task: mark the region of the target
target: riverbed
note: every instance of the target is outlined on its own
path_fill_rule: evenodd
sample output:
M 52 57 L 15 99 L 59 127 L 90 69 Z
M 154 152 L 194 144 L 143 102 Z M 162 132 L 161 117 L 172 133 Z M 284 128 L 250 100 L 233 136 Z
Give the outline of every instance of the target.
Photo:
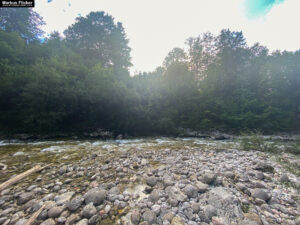
M 24 224 L 32 214 L 44 204 L 48 204 L 36 221 L 44 225 L 61 224 L 190 224 L 300 224 L 300 199 L 299 195 L 300 183 L 299 177 L 300 161 L 298 156 L 283 151 L 291 142 L 270 140 L 266 138 L 267 142 L 273 143 L 277 149 L 283 149 L 280 154 L 256 151 L 242 151 L 239 136 L 229 140 L 216 140 L 200 138 L 173 138 L 160 137 L 112 140 L 60 140 L 23 142 L 16 140 L 0 140 L 0 163 L 7 165 L 7 169 L 1 172 L 0 182 L 2 182 L 37 165 L 50 165 L 46 169 L 27 178 L 1 192 L 0 203 L 0 224 Z

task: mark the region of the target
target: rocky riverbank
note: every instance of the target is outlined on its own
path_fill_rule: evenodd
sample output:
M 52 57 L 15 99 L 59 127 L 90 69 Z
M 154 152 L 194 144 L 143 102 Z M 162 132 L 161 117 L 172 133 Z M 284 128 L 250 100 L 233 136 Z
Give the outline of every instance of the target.
M 208 224 L 221 225 L 233 224 L 242 225 L 281 224 L 300 225 L 300 182 L 299 177 L 300 159 L 294 155 L 283 153 L 279 156 L 255 151 L 240 151 L 238 141 L 224 141 L 197 139 L 141 139 L 104 142 L 83 142 L 43 143 L 12 146 L 7 146 L 10 152 L 3 154 L 5 147 L 1 147 L 1 163 L 8 165 L 7 171 L 2 170 L 1 175 L 6 179 L 14 173 L 23 171 L 37 164 L 45 165 L 51 162 L 52 166 L 2 191 L 0 199 L 0 224 L 12 224 L 23 225 L 41 206 L 46 205 L 34 223 L 43 225 L 66 224 L 90 225 L 103 224 L 166 224 L 179 225 L 183 224 L 194 225 L 199 224 L 203 225 Z

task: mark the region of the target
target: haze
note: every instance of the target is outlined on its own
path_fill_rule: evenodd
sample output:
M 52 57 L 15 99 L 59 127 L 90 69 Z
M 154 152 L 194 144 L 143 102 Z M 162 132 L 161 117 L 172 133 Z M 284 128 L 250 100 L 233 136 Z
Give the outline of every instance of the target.
M 48 33 L 56 30 L 62 33 L 67 27 L 73 23 L 78 15 L 84 16 L 90 12 L 102 10 L 108 13 L 114 17 L 116 21 L 122 22 L 130 42 L 129 44 L 132 49 L 131 55 L 133 66 L 130 73 L 141 71 L 151 71 L 161 64 L 164 58 L 171 49 L 175 47 L 184 47 L 184 43 L 187 38 L 197 36 L 205 32 L 209 31 L 217 35 L 221 29 L 227 28 L 238 31 L 243 31 L 249 45 L 258 42 L 266 46 L 271 50 L 289 50 L 293 51 L 299 49 L 300 31 L 296 28 L 300 19 L 300 15 L 298 12 L 300 4 L 299 0 L 262 0 L 228 0 L 224 1 L 216 0 L 191 0 L 187 1 L 177 0 L 153 0 L 149 1 L 141 0 L 118 1 L 114 0 L 90 0 L 83 3 L 79 0 L 50 0 L 37 2 L 35 10 L 42 15 L 47 24 L 43 29 Z

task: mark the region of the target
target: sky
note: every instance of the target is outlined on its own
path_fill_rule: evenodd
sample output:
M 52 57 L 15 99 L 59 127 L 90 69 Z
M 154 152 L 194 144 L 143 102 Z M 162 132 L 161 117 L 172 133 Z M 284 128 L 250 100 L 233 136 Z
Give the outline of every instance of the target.
M 48 34 L 53 31 L 58 31 L 61 33 L 70 25 L 75 22 L 75 18 L 79 16 L 84 16 L 93 11 L 104 11 L 111 15 L 124 26 L 129 41 L 129 45 L 132 49 L 131 54 L 133 67 L 130 69 L 131 73 L 136 73 L 141 71 L 146 72 L 152 71 L 157 67 L 161 65 L 168 52 L 175 47 L 185 47 L 185 40 L 190 37 L 195 37 L 208 31 L 216 35 L 218 35 L 222 29 L 229 29 L 233 31 L 242 31 L 249 45 L 253 45 L 256 41 L 272 50 L 283 50 L 294 51 L 300 49 L 300 32 L 299 27 L 300 15 L 299 11 L 300 7 L 300 0 L 84 0 L 37 0 L 34 10 L 38 12 L 44 19 L 46 23 L 44 29 Z

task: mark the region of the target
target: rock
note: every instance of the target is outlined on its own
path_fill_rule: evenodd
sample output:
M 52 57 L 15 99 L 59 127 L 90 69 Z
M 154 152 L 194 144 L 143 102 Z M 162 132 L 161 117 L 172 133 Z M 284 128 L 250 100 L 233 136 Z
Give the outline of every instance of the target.
M 76 222 L 80 220 L 80 216 L 77 214 L 71 214 L 67 219 L 65 224 L 68 225 L 72 225 L 76 223 Z
M 55 225 L 56 224 L 54 220 L 51 218 L 50 218 L 46 220 L 39 225 Z
M 171 225 L 185 225 L 184 220 L 180 217 L 177 216 L 173 217 L 172 222 L 171 220 Z
M 262 200 L 267 201 L 271 199 L 271 195 L 264 190 L 264 189 L 257 188 L 251 191 L 251 196 Z
M 84 195 L 84 197 L 85 203 L 88 204 L 92 202 L 95 206 L 100 205 L 102 203 L 103 203 L 107 196 L 107 191 L 99 188 L 95 188 L 90 190 Z
M 255 166 L 254 170 L 255 169 L 263 172 L 267 172 L 274 173 L 274 167 L 270 165 L 265 162 L 259 161 Z
M 69 210 L 73 212 L 77 210 L 82 204 L 84 200 L 84 198 L 80 195 L 75 197 L 70 201 L 68 202 L 67 206 Z
M 216 175 L 211 173 L 205 173 L 202 178 L 202 182 L 209 185 L 212 185 L 216 179 Z
M 112 187 L 108 192 L 108 194 L 113 195 L 119 195 L 120 193 L 120 189 L 117 187 Z
M 57 205 L 63 205 L 67 204 L 75 193 L 76 192 L 67 192 L 65 193 L 64 193 L 60 195 L 55 197 L 54 200 L 55 200 Z
M 148 210 L 145 211 L 142 216 L 143 220 L 147 222 L 151 225 L 151 224 L 155 224 L 157 219 L 156 216 L 155 212 L 152 212 L 154 211 L 148 209 Z
M 163 184 L 165 188 L 169 186 L 172 186 L 174 182 L 172 180 L 168 179 L 164 179 L 163 182 Z
M 219 216 L 219 212 L 220 212 L 220 216 L 225 216 L 226 220 L 225 224 L 234 224 L 237 218 L 242 219 L 243 218 L 243 214 L 240 203 L 237 197 L 227 190 L 226 188 L 222 187 L 216 187 L 211 189 L 209 192 L 205 193 L 206 196 L 207 194 L 207 198 L 208 199 L 204 198 L 198 202 L 201 204 L 205 204 L 206 205 L 208 204 L 216 208 Z M 205 213 L 203 216 L 206 217 Z
M 197 214 L 200 210 L 200 204 L 195 202 L 194 201 L 191 205 L 191 207 L 193 211 L 193 212 Z
M 245 213 L 244 215 L 245 219 L 250 221 L 254 221 L 256 224 L 261 225 L 263 224 L 260 218 L 257 214 L 253 213 L 249 212 L 251 213 Z
M 100 220 L 100 216 L 99 215 L 95 215 L 91 217 L 88 221 L 88 225 L 97 225 L 98 224 Z
M 2 163 L 0 163 L 0 170 L 6 170 L 7 169 L 7 165 L 6 165 Z
M 171 212 L 166 213 L 163 217 L 163 220 L 167 220 L 167 221 L 171 222 L 174 217 L 174 214 Z
M 243 220 L 238 224 L 241 225 L 259 225 L 254 221 L 252 221 L 250 220 L 245 219 Z
M 8 218 L 6 217 L 1 217 L 0 220 L 0 225 L 4 224 L 5 222 Z
M 155 186 L 157 182 L 157 178 L 153 177 L 155 176 L 149 176 L 151 177 L 147 177 L 146 182 L 146 184 L 152 187 L 154 187 Z
M 49 211 L 48 209 L 48 217 L 51 218 L 55 218 L 59 217 L 61 213 L 62 213 L 65 208 L 64 206 L 54 206 L 56 207 L 52 207 Z
M 230 171 L 226 171 L 224 174 L 225 177 L 230 179 L 234 179 L 235 178 L 235 174 L 234 173 Z
M 28 220 L 24 218 L 23 218 L 19 220 L 17 220 L 19 221 L 14 224 L 16 225 L 25 225 L 26 224 Z M 49 225 L 47 224 L 42 224 L 45 225 Z M 48 224 L 51 225 L 53 224 Z M 54 224 L 55 224 L 55 223 L 54 222 Z
M 290 180 L 287 174 L 283 174 L 280 178 L 280 181 L 285 183 L 290 181 Z
M 161 206 L 157 204 L 155 206 L 154 204 L 151 208 L 152 211 L 155 212 L 156 215 L 158 216 L 160 214 Z
M 1 212 L 0 210 L 0 216 L 8 216 L 8 215 L 13 213 L 14 211 L 15 213 L 15 208 L 14 207 L 10 207 L 6 209 Z
M 178 200 L 171 198 L 170 199 L 169 197 L 168 202 L 172 207 L 176 207 L 178 204 Z
M 97 213 L 97 210 L 94 206 L 92 202 L 90 203 L 84 207 L 82 211 L 82 215 L 87 218 L 91 218 L 93 216 Z
M 211 219 L 212 217 L 217 216 L 217 209 L 211 205 L 208 205 L 204 206 L 204 214 L 205 214 L 207 218 Z
M 17 200 L 17 204 L 20 205 L 25 203 L 32 199 L 33 199 L 34 195 L 30 192 L 25 192 L 20 195 L 19 196 Z
M 88 219 L 84 219 L 80 220 L 80 221 L 75 224 L 77 225 L 88 225 Z
M 17 152 L 12 155 L 14 156 L 22 156 L 27 155 L 23 152 Z
M 199 181 L 197 181 L 196 180 L 195 185 L 197 188 L 199 193 L 203 193 L 207 191 L 209 187 L 210 186 Z
M 148 200 L 154 203 L 158 201 L 160 197 L 159 192 L 157 189 L 154 189 L 151 193 L 148 198 Z
M 140 212 L 136 209 L 132 211 L 130 216 L 131 220 L 131 222 L 135 225 L 139 224 L 140 218 L 141 217 Z
M 57 223 L 62 224 L 64 224 L 66 222 L 66 218 L 64 217 L 60 217 L 57 219 Z
M 196 198 L 198 194 L 198 192 L 197 188 L 190 184 L 189 184 L 185 186 L 183 190 L 184 193 L 190 198 Z
M 179 201 L 179 202 L 183 202 L 187 200 L 187 197 L 183 192 L 182 193 L 180 189 L 174 186 L 170 186 L 165 189 L 165 190 L 170 199 L 173 199 Z

